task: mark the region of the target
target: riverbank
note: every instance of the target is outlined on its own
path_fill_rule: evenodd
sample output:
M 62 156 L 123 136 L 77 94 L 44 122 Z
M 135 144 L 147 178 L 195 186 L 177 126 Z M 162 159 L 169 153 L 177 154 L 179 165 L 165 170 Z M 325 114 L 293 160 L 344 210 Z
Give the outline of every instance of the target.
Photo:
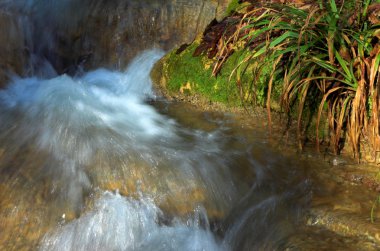
M 329 150 L 336 155 L 349 153 L 358 161 L 373 163 L 380 163 L 379 107 L 378 103 L 380 50 L 377 44 L 379 31 L 377 25 L 380 21 L 375 18 L 380 8 L 380 4 L 373 1 L 357 3 L 351 2 L 308 3 L 301 1 L 287 1 L 276 4 L 263 2 L 239 1 L 248 3 L 243 4 L 222 20 L 211 22 L 202 34 L 189 44 L 185 44 L 171 51 L 155 66 L 152 77 L 171 93 L 179 93 L 187 96 L 200 95 L 212 102 L 222 103 L 229 107 L 265 107 L 268 115 L 268 122 L 271 123 L 272 111 L 285 113 L 289 121 L 296 121 L 295 129 L 299 148 L 302 149 L 308 141 L 314 141 L 317 146 L 328 143 Z M 327 148 L 322 146 L 321 152 Z M 355 17 L 360 21 L 354 22 Z
M 212 101 L 203 95 L 184 92 L 176 92 L 168 90 L 160 77 L 160 70 L 156 67 L 162 67 L 162 62 L 158 62 L 151 74 L 157 95 L 172 102 L 186 103 L 190 108 L 203 112 L 214 112 L 227 114 L 235 119 L 238 127 L 263 131 L 270 146 L 291 158 L 297 158 L 309 164 L 308 174 L 313 184 L 313 196 L 311 204 L 305 219 L 305 224 L 303 229 L 306 240 L 299 240 L 301 250 L 329 250 L 333 245 L 338 245 L 338 250 L 377 250 L 380 246 L 380 210 L 374 206 L 380 189 L 379 170 L 379 165 L 368 163 L 358 163 L 349 152 L 343 152 L 337 156 L 328 151 L 328 144 L 321 146 L 322 152 L 316 151 L 314 142 L 308 141 L 300 152 L 297 140 L 296 121 L 288 119 L 286 114 L 276 111 L 272 112 L 271 130 L 269 125 L 267 109 L 261 107 L 245 106 L 229 106 L 220 102 Z M 315 239 L 325 235 L 327 239 Z M 319 242 L 321 246 L 314 245 Z M 284 124 L 289 124 L 285 128 Z M 316 231 L 320 234 L 315 235 Z

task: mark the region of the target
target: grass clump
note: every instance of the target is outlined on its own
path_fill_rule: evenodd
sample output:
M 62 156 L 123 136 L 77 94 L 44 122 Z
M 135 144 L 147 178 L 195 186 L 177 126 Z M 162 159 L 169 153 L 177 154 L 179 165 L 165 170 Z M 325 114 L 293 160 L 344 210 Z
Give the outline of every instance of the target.
M 380 85 L 379 81 L 380 47 L 380 4 L 376 1 L 367 0 L 350 2 L 329 0 L 323 1 L 290 1 L 286 4 L 273 4 L 262 2 L 251 1 L 251 6 L 246 8 L 246 14 L 237 14 L 229 20 L 225 34 L 217 33 L 218 29 L 211 30 L 211 34 L 220 34 L 217 39 L 206 39 L 210 37 L 207 33 L 200 47 L 210 56 L 210 47 L 214 61 L 212 74 L 216 76 L 223 70 L 228 59 L 238 51 L 243 51 L 235 67 L 230 73 L 230 78 L 234 80 L 242 102 L 251 102 L 259 97 L 262 102 L 264 93 L 270 122 L 272 100 L 280 90 L 281 108 L 287 112 L 296 109 L 298 116 L 298 137 L 301 142 L 303 138 L 305 114 L 314 111 L 316 119 L 317 148 L 319 145 L 319 130 L 322 114 L 326 113 L 329 127 L 329 142 L 334 153 L 339 154 L 344 142 L 349 141 L 356 159 L 360 158 L 362 140 L 367 139 L 375 156 L 380 150 Z M 258 88 L 257 82 L 263 75 L 268 77 L 265 87 Z M 271 67 L 265 64 L 266 59 L 270 59 Z M 250 75 L 251 81 L 246 81 L 246 74 Z M 264 67 L 266 72 L 262 75 Z

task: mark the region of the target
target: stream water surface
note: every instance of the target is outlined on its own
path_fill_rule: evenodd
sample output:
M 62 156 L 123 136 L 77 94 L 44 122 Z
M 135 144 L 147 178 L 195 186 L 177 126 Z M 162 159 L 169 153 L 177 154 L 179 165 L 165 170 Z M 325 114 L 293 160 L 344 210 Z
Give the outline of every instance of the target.
M 237 127 L 232 115 L 196 112 L 183 104 L 171 103 L 156 97 L 152 88 L 149 72 L 154 63 L 164 54 L 160 50 L 150 50 L 142 53 L 122 72 L 100 69 L 73 77 L 63 75 L 48 79 L 36 78 L 14 78 L 8 88 L 0 92 L 0 239 L 0 250 L 234 250 L 260 250 L 285 249 L 290 246 L 289 238 L 297 232 L 297 228 L 311 197 L 309 180 L 303 171 L 304 167 L 269 148 L 261 130 L 254 131 Z

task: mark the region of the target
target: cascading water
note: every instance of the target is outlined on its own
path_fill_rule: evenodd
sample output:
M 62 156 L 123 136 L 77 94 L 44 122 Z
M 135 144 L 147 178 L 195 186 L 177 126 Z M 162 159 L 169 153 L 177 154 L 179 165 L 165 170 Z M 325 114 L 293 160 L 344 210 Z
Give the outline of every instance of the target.
M 76 66 L 73 76 L 57 74 L 67 71 L 59 67 L 58 58 L 48 54 L 57 50 L 58 35 L 46 31 L 77 28 L 84 19 L 76 15 L 70 23 L 65 23 L 65 13 L 79 2 L 70 0 L 59 2 L 51 1 L 45 6 L 43 1 L 4 1 L 0 2 L 11 13 L 22 13 L 16 23 L 24 32 L 23 37 L 29 50 L 29 59 L 25 69 L 27 78 L 13 76 L 8 87 L 0 92 L 0 250 L 262 250 L 285 249 L 309 200 L 309 184 L 299 167 L 269 149 L 259 133 L 237 129 L 231 116 L 196 112 L 183 104 L 171 103 L 156 97 L 149 76 L 152 66 L 164 53 L 156 48 L 143 52 L 131 62 L 125 71 L 114 71 L 103 69 L 85 72 Z M 78 4 L 76 14 L 81 13 L 89 17 L 105 3 L 101 1 L 83 1 L 84 5 Z M 51 26 L 46 30 L 39 30 L 43 25 L 47 16 Z M 155 6 L 159 1 L 144 1 Z M 32 17 L 42 9 L 45 14 Z M 139 1 L 131 1 L 132 5 L 140 5 Z M 54 16 L 58 9 L 62 15 Z M 87 45 L 85 38 L 80 46 Z M 127 4 L 120 2 L 119 7 Z M 82 8 L 89 5 L 92 9 Z
M 125 72 L 116 72 L 99 69 L 74 78 L 64 75 L 49 79 L 29 78 L 23 79 L 15 78 L 6 90 L 0 92 L 1 125 L 0 131 L 2 202 L 0 212 L 6 227 L 1 230 L 0 247 L 7 250 L 17 249 L 26 245 L 44 250 L 218 250 L 231 249 L 244 250 L 283 246 L 287 236 L 294 231 L 293 227 L 307 197 L 305 191 L 308 186 L 292 172 L 291 166 L 286 172 L 277 170 L 288 163 L 282 158 L 266 157 L 266 149 L 236 134 L 223 120 L 208 121 L 216 128 L 203 130 L 182 125 L 173 117 L 164 114 L 168 104 L 156 101 L 149 76 L 150 68 L 162 55 L 162 51 L 152 50 L 143 53 L 133 61 Z M 247 177 L 238 177 L 243 170 Z

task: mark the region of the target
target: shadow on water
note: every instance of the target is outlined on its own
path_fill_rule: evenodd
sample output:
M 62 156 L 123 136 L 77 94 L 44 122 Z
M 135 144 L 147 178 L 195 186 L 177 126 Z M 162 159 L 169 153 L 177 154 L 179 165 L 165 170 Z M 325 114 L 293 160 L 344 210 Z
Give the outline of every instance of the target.
M 294 232 L 310 200 L 310 184 L 301 166 L 267 147 L 262 131 L 246 130 L 239 128 L 231 115 L 195 112 L 185 104 L 170 103 L 158 100 L 151 88 L 149 73 L 154 62 L 162 55 L 162 51 L 152 50 L 143 53 L 133 61 L 125 72 L 116 72 L 100 69 L 75 78 L 64 75 L 49 79 L 30 78 L 13 80 L 6 90 L 0 91 L 1 114 L 0 137 L 0 167 L 1 191 L 0 218 L 2 226 L 0 236 L 0 247 L 4 250 L 40 249 L 40 250 L 242 250 L 276 249 L 286 245 L 288 239 Z

